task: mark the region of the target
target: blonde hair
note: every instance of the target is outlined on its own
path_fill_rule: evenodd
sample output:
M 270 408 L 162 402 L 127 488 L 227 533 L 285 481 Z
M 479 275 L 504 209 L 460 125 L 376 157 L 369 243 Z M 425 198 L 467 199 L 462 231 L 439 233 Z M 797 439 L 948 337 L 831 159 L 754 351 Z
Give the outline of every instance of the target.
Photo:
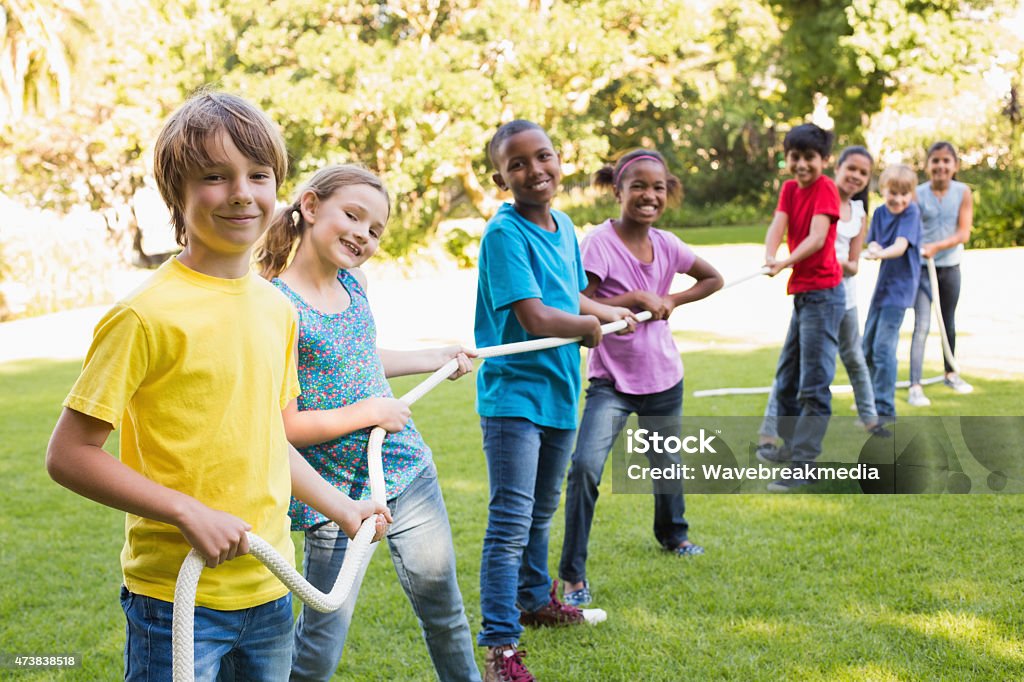
M 278 189 L 287 171 L 287 155 L 282 137 L 276 126 L 262 110 L 236 95 L 208 90 L 200 90 L 191 96 L 166 122 L 157 139 L 154 151 L 154 174 L 160 194 L 170 209 L 175 238 L 179 245 L 185 246 L 187 242 L 184 213 L 186 185 L 190 175 L 197 170 L 213 164 L 206 149 L 206 141 L 219 132 L 225 132 L 241 153 L 251 160 L 273 169 Z
M 285 270 L 296 246 L 309 225 L 302 216 L 301 201 L 305 193 L 312 192 L 318 202 L 326 201 L 338 188 L 354 185 L 368 185 L 380 191 L 386 201 L 389 215 L 391 207 L 389 193 L 379 177 L 361 165 L 353 164 L 327 166 L 317 172 L 296 192 L 294 202 L 278 211 L 263 237 L 257 244 L 254 251 L 254 258 L 262 276 L 270 280 Z
M 890 188 L 894 191 L 904 193 L 908 192 L 916 196 L 916 188 L 918 183 L 918 179 L 915 172 L 911 167 L 901 164 L 898 164 L 887 167 L 882 173 L 879 180 L 879 187 L 883 190 Z

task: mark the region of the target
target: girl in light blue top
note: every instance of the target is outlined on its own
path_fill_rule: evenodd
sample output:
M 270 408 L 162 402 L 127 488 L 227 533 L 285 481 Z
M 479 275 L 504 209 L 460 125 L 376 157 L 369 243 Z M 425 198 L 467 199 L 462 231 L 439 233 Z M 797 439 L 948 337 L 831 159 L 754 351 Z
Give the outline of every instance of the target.
M 950 349 L 955 352 L 956 333 L 955 324 L 955 313 L 961 287 L 960 264 L 966 243 L 969 239 L 973 220 L 973 199 L 970 187 L 954 179 L 960 165 L 955 148 L 949 142 L 940 141 L 929 147 L 925 168 L 930 180 L 917 186 L 917 194 L 922 216 L 922 258 L 933 257 L 936 268 L 940 308 Z M 927 406 L 931 402 L 923 393 L 921 382 L 925 342 L 929 331 L 929 317 L 932 295 L 926 264 L 924 262 L 914 307 L 915 325 L 912 339 L 910 361 L 910 389 L 907 402 L 912 406 Z M 945 372 L 944 383 L 959 393 L 969 393 L 974 389 L 955 372 L 948 359 L 944 358 Z

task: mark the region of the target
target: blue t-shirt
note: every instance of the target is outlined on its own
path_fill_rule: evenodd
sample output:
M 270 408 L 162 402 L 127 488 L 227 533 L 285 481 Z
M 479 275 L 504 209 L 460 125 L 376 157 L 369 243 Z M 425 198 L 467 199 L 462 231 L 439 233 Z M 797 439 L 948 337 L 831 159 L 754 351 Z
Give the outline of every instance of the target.
M 572 314 L 579 314 L 579 296 L 587 282 L 572 221 L 566 214 L 556 210 L 550 211 L 558 230 L 550 233 L 521 215 L 507 202 L 488 223 L 481 241 L 475 321 L 475 343 L 481 348 L 538 338 L 527 333 L 520 324 L 511 307 L 516 301 L 537 298 L 545 305 Z M 483 417 L 520 417 L 541 426 L 563 429 L 575 429 L 581 383 L 579 345 L 574 343 L 555 348 L 485 360 L 477 376 L 477 411 Z
M 867 242 L 877 241 L 884 249 L 891 246 L 899 236 L 908 240 L 908 248 L 901 257 L 881 261 L 877 282 L 871 305 L 875 307 L 889 306 L 906 308 L 913 306 L 919 282 L 921 262 L 920 255 L 921 224 L 920 209 L 916 203 L 911 203 L 904 211 L 894 216 L 885 205 L 879 206 L 873 214 Z

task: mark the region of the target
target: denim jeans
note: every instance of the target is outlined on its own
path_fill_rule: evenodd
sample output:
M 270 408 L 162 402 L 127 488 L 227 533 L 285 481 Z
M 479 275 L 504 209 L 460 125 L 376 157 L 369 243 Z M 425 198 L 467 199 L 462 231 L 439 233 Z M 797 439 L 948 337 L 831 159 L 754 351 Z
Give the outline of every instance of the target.
M 830 384 L 834 378 L 840 323 L 845 311 L 845 296 L 842 284 L 832 288 L 794 294 L 793 312 L 776 371 L 775 394 L 779 409 L 779 434 L 788 444 L 794 462 L 810 462 L 818 457 L 831 413 L 831 399 Z
M 488 467 L 490 494 L 487 529 L 484 538 L 480 573 L 482 628 L 477 638 L 479 646 L 495 646 L 517 643 L 522 630 L 519 620 L 519 607 L 527 611 L 536 611 L 548 603 L 551 581 L 548 569 L 548 545 L 551 522 L 558 505 L 562 482 L 572 450 L 575 430 L 544 427 L 522 418 L 506 417 L 482 417 L 483 447 Z
M 201 607 L 195 608 L 194 643 L 195 675 L 196 681 L 281 681 L 287 679 L 291 661 L 292 641 L 292 619 L 291 598 L 290 593 L 272 602 L 242 610 L 222 611 Z M 126 640 L 124 656 L 126 680 L 164 682 L 172 678 L 172 654 L 171 637 L 173 614 L 173 603 L 133 593 L 122 585 L 120 600 L 126 616 Z
M 870 306 L 864 332 L 864 352 L 867 364 L 871 374 L 878 415 L 883 421 L 890 422 L 895 416 L 895 387 L 897 375 L 897 346 L 900 329 L 907 309 L 900 306 Z
M 839 355 L 845 367 L 853 389 L 858 415 L 864 424 L 874 424 L 877 420 L 875 398 L 870 375 L 864 356 L 858 320 L 857 306 L 846 309 L 840 323 L 839 336 Z M 776 387 L 773 383 L 764 413 L 764 419 L 759 430 L 760 435 L 770 437 L 778 437 L 778 404 L 775 398 Z
M 926 265 L 921 272 L 921 278 L 914 305 L 914 315 L 915 321 L 911 345 L 910 362 L 910 384 L 921 384 L 925 346 L 930 326 L 931 301 L 930 282 Z M 946 333 L 951 351 L 955 352 L 956 339 L 955 314 L 961 287 L 961 275 L 959 265 L 936 268 L 940 308 Z M 944 358 L 945 373 L 952 373 L 953 369 L 948 360 Z
M 394 521 L 388 533 L 387 539 L 393 563 L 400 582 L 418 619 L 437 675 L 442 680 L 480 680 L 474 657 L 473 642 L 456 577 L 456 563 L 450 527 L 435 466 L 431 463 L 403 493 L 388 502 Z M 291 680 L 329 680 L 339 665 L 362 578 L 361 574 L 353 586 L 354 592 L 337 612 L 324 614 L 304 605 L 295 627 L 295 646 Z M 304 569 L 307 580 L 322 591 L 331 591 L 344 559 L 348 539 L 335 523 L 330 523 L 305 532 Z
M 639 428 L 646 428 L 663 436 L 680 437 L 683 394 L 683 381 L 660 393 L 633 395 L 617 392 L 611 380 L 596 378 L 591 380 L 587 390 L 583 414 L 567 480 L 565 511 L 565 535 L 559 568 L 559 576 L 567 582 L 582 582 L 586 577 L 585 567 L 590 533 L 603 470 L 614 441 L 623 429 L 630 414 L 639 415 Z M 654 503 L 654 536 L 663 547 L 673 549 L 688 539 L 688 524 L 684 516 L 685 509 L 682 481 L 657 479 L 653 481 Z M 681 463 L 679 453 L 650 452 L 648 456 L 652 467 L 665 468 Z M 669 421 L 662 417 L 677 417 Z

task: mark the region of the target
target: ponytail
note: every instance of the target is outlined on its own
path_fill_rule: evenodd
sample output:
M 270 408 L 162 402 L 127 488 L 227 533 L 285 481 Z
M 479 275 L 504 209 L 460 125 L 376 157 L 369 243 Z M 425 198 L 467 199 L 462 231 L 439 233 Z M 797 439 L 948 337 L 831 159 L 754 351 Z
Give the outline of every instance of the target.
M 278 276 L 286 268 L 293 251 L 306 227 L 298 201 L 277 211 L 268 229 L 255 247 L 254 256 L 261 276 L 269 280 Z

